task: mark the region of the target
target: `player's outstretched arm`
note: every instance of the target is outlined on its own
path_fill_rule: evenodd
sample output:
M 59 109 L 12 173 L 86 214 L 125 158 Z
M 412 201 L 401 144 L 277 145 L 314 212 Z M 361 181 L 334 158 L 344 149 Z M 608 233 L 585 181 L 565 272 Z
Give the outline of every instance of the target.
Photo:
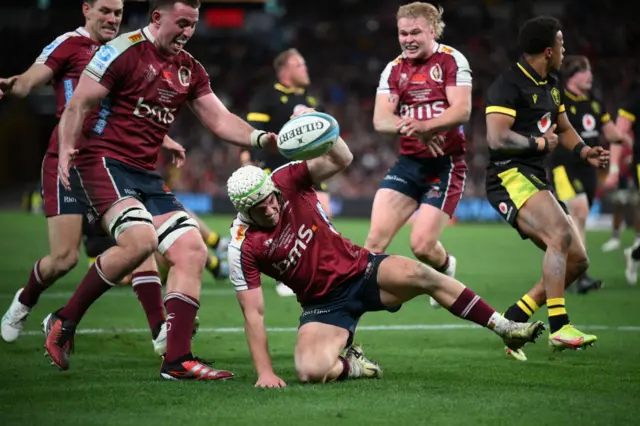
M 399 130 L 395 127 L 400 119 L 396 112 L 399 101 L 399 97 L 397 94 L 389 93 L 378 93 L 376 96 L 374 108 L 373 126 L 377 132 L 397 135 Z
M 275 144 L 277 137 L 275 134 L 257 130 L 239 117 L 228 110 L 215 94 L 211 93 L 192 100 L 189 104 L 190 108 L 205 127 L 215 135 L 235 145 L 246 148 L 262 148 L 269 144 Z
M 559 137 L 559 142 L 563 147 L 572 152 L 580 159 L 595 167 L 603 168 L 608 165 L 609 157 L 609 152 L 600 146 L 590 147 L 583 141 L 571 124 L 565 111 L 558 115 L 557 121 Z
M 527 137 L 510 130 L 516 118 L 509 115 L 495 112 L 486 114 L 487 139 L 490 148 L 497 151 L 512 152 L 541 152 L 550 149 L 549 144 L 557 143 L 557 137 L 553 132 L 556 126 L 552 125 L 542 137 Z
M 0 79 L 0 98 L 4 95 L 10 95 L 14 97 L 21 98 L 27 97 L 34 88 L 44 85 L 53 78 L 53 70 L 44 64 L 33 64 L 27 71 L 22 74 L 5 79 Z
M 331 150 L 322 156 L 307 161 L 307 165 L 311 178 L 314 183 L 320 183 L 330 178 L 348 167 L 351 163 L 353 159 L 353 155 L 344 140 L 340 136 L 338 140 Z
M 273 370 L 269 353 L 266 329 L 264 322 L 264 301 L 261 287 L 251 289 L 238 291 L 237 296 L 245 321 L 245 332 L 247 341 L 258 377 L 255 387 L 285 387 L 286 383 L 276 376 Z

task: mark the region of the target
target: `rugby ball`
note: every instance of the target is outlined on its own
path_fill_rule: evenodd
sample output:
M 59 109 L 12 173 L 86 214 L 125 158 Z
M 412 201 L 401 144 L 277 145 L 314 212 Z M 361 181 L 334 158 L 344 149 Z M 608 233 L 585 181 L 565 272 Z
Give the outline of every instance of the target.
M 325 113 L 317 112 L 312 112 L 295 117 L 286 123 L 279 132 L 277 140 L 277 145 L 281 154 L 288 159 L 293 160 L 307 160 L 319 157 L 332 149 L 339 137 L 340 128 L 337 122 L 332 116 Z

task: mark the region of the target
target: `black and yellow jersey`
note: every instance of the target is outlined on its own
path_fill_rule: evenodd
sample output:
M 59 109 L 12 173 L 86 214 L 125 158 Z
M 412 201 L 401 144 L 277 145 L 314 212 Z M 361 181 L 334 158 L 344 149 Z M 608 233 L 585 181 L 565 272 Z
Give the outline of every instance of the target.
M 321 106 L 316 98 L 308 94 L 306 90 L 289 88 L 279 83 L 276 83 L 256 93 L 251 100 L 247 120 L 254 128 L 271 132 L 278 134 L 280 130 L 290 119 L 293 114 L 302 108 L 312 108 L 322 111 Z M 252 159 L 258 162 L 262 168 L 273 170 L 289 161 L 277 153 L 272 153 L 261 150 L 252 152 Z
M 564 103 L 569 121 L 585 143 L 590 146 L 595 146 L 599 145 L 602 126 L 611 120 L 611 115 L 604 110 L 604 105 L 591 94 L 585 95 L 577 95 L 565 88 L 564 93 Z M 570 151 L 563 146 L 559 144 L 550 156 L 550 162 L 551 166 L 568 165 L 573 165 L 587 169 L 592 168 L 587 164 L 578 158 Z
M 618 116 L 624 117 L 632 122 L 632 129 L 634 140 L 633 148 L 634 164 L 640 163 L 640 90 L 636 90 L 623 104 L 621 108 L 618 109 Z
M 498 113 L 514 117 L 514 121 L 511 130 L 525 137 L 540 137 L 557 121 L 558 114 L 565 112 L 563 89 L 559 78 L 554 74 L 548 75 L 544 81 L 524 59 L 524 57 L 496 78 L 488 90 L 486 98 L 486 114 Z M 541 152 L 518 152 L 489 149 L 490 155 L 489 167 L 507 168 L 522 164 L 543 170 L 545 154 Z

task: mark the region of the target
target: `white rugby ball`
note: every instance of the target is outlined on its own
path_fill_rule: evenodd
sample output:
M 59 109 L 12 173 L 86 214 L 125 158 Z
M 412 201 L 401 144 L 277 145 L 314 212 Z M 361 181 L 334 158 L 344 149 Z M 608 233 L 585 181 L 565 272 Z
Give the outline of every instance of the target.
M 278 148 L 281 154 L 288 159 L 293 160 L 307 160 L 319 157 L 332 149 L 339 137 L 340 130 L 337 122 L 332 116 L 325 113 L 317 112 L 312 112 L 295 117 L 286 123 L 279 132 L 277 143 Z

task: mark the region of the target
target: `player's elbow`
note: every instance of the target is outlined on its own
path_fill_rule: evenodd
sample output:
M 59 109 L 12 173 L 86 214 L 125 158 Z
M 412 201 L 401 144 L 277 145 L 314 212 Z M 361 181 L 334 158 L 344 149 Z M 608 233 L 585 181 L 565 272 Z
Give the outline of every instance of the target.
M 457 111 L 456 118 L 457 116 L 456 124 L 460 125 L 467 123 L 470 119 L 472 108 L 470 103 L 464 102 L 456 105 L 456 113 Z
M 340 167 L 341 171 L 345 169 L 350 166 L 353 161 L 354 157 L 351 151 L 350 150 L 346 150 L 346 152 L 342 155 L 340 157 L 337 162 L 337 166 Z

